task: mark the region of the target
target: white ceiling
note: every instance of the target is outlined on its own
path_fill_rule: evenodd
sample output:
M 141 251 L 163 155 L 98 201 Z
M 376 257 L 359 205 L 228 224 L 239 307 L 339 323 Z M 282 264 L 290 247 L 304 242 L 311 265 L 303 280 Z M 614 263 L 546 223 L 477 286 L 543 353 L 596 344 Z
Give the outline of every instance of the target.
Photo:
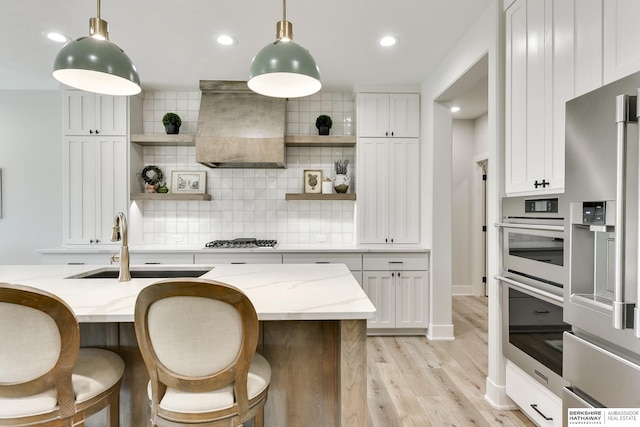
M 288 0 L 287 5 L 287 19 L 293 23 L 294 40 L 309 50 L 319 64 L 324 91 L 352 91 L 355 85 L 380 84 L 419 84 L 486 8 L 492 0 L 325 0 L 321 2 L 308 0 Z M 110 40 L 122 48 L 137 66 L 144 90 L 198 90 L 200 80 L 246 80 L 251 59 L 263 47 L 275 39 L 275 25 L 282 17 L 282 1 L 276 0 L 103 0 L 101 16 L 110 25 Z M 88 35 L 88 19 L 96 16 L 97 2 L 90 0 L 61 0 L 57 1 L 15 1 L 6 3 L 0 16 L 0 89 L 57 89 L 61 86 L 51 77 L 51 67 L 61 45 L 44 38 L 42 32 L 55 31 L 65 33 L 73 39 Z M 229 33 L 239 41 L 237 45 L 229 47 L 218 46 L 214 39 L 219 33 Z M 381 48 L 376 41 L 386 33 L 399 37 L 399 43 L 394 48 Z

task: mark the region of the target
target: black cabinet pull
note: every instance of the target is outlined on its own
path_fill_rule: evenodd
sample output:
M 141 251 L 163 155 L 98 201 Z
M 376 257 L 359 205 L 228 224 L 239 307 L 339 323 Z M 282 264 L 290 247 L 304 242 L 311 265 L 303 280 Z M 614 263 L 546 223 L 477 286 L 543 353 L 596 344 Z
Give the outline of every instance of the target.
M 395 277 L 395 273 L 393 271 L 392 273 L 392 277 Z
M 96 130 L 95 133 L 98 134 L 99 134 L 99 130 Z
M 392 130 L 391 135 L 392 136 L 394 136 L 394 132 Z
M 385 136 L 389 136 L 388 130 L 386 133 L 385 131 Z
M 530 406 L 540 415 L 547 421 L 550 421 L 554 419 L 550 417 L 548 417 L 545 415 L 537 408 L 537 404 L 531 404 Z
M 90 129 L 90 134 L 93 134 L 93 130 Z
M 547 188 L 545 187 L 550 186 L 550 182 L 546 181 L 546 179 L 544 179 L 540 182 L 539 183 L 537 179 L 534 183 L 534 187 L 537 189 L 540 186 L 542 186 L 542 188 Z

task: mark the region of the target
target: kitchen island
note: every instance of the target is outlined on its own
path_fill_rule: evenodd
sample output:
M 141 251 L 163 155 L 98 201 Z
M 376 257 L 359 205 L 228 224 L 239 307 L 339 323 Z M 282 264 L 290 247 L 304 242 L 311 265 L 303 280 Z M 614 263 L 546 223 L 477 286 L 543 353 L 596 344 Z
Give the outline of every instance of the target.
M 258 351 L 266 357 L 272 368 L 272 380 L 265 412 L 265 425 L 274 426 L 310 425 L 315 426 L 366 426 L 366 319 L 373 317 L 376 310 L 344 264 L 300 264 L 292 265 L 254 264 L 250 265 L 215 265 L 201 277 L 222 281 L 242 289 L 254 303 L 260 322 L 260 339 Z M 149 414 L 146 392 L 147 374 L 138 349 L 133 326 L 135 300 L 140 290 L 159 279 L 136 279 L 122 283 L 114 279 L 73 279 L 69 277 L 102 267 L 81 265 L 0 266 L 0 281 L 28 285 L 54 293 L 67 302 L 77 315 L 82 331 L 82 345 L 106 347 L 119 353 L 125 361 L 126 369 L 121 396 L 121 426 L 143 426 L 148 424 Z M 159 269 L 173 268 L 164 264 Z

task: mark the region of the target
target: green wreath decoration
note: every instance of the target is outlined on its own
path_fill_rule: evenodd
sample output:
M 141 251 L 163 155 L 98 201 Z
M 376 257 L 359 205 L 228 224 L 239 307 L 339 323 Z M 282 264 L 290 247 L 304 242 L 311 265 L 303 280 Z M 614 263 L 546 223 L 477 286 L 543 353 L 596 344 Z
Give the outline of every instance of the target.
M 142 178 L 146 184 L 153 185 L 157 185 L 162 181 L 163 177 L 163 173 L 157 166 L 153 165 L 149 165 L 143 169 L 141 174 Z

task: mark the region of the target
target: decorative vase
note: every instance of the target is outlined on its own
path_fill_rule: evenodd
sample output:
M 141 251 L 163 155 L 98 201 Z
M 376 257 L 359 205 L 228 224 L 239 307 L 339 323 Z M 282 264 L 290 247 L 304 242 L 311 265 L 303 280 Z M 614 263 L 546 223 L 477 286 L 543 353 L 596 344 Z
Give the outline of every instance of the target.
M 319 135 L 329 135 L 330 131 L 330 128 L 327 126 L 320 126 L 318 129 Z
M 346 193 L 348 189 L 349 185 L 350 179 L 346 174 L 337 174 L 333 182 L 334 188 L 335 189 L 337 193 Z
M 147 193 L 156 193 L 157 191 L 158 186 L 156 183 L 155 185 L 149 184 L 145 184 L 145 188 Z
M 179 132 L 180 126 L 172 125 L 165 125 L 165 130 L 167 134 L 179 134 Z

